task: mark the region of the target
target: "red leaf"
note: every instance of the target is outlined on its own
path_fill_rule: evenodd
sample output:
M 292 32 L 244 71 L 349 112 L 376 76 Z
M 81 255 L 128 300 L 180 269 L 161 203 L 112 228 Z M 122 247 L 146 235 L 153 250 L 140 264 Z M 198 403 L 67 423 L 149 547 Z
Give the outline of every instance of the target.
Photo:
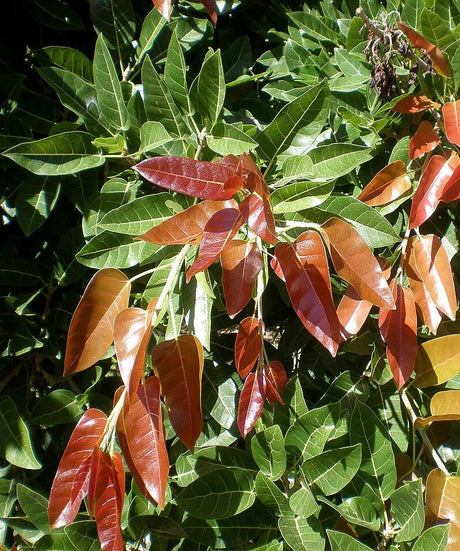
M 411 183 L 406 171 L 406 167 L 404 161 L 395 161 L 385 167 L 375 175 L 369 183 L 361 192 L 358 199 L 370 206 L 378 206 L 390 203 L 398 198 L 411 188 Z
M 257 244 L 239 240 L 233 240 L 227 246 L 221 254 L 222 276 L 223 289 L 228 315 L 232 318 L 242 310 L 247 304 L 251 298 L 253 287 L 259 273 L 263 266 L 263 259 Z
M 74 430 L 63 454 L 56 473 L 51 490 L 48 508 L 48 515 L 51 528 L 57 528 L 67 525 L 73 521 L 78 512 L 82 500 L 86 492 L 81 491 L 85 482 L 85 477 L 79 477 L 79 484 L 74 487 L 75 478 L 80 467 L 92 454 L 95 447 L 99 442 L 105 430 L 107 418 L 104 413 L 96 409 L 89 409 L 83 415 Z
M 277 260 L 276 256 L 273 256 L 270 261 L 270 265 L 272 268 L 275 274 L 284 282 L 285 282 L 285 278 L 278 260 Z
M 280 243 L 275 250 L 275 254 L 285 278 L 288 292 L 293 307 L 307 330 L 325 346 L 334 357 L 337 352 L 340 334 L 339 324 L 332 297 L 328 265 L 325 251 L 319 234 L 313 231 L 308 231 L 301 234 L 294 244 Z
M 214 27 L 216 26 L 217 20 L 217 13 L 216 13 L 213 0 L 200 0 L 203 5 L 207 11 L 209 15 Z
M 260 416 L 262 411 L 265 397 L 264 378 L 261 373 L 250 373 L 248 377 L 245 380 L 239 400 L 237 422 L 241 435 L 245 438 L 249 433 Z
M 390 368 L 399 391 L 410 377 L 415 368 L 415 359 L 418 350 L 417 339 L 417 321 L 415 303 L 414 297 L 412 291 L 406 287 L 397 286 L 396 295 L 396 310 L 389 311 L 387 322 L 387 348 L 386 353 Z
M 393 297 L 378 261 L 357 231 L 348 223 L 338 218 L 330 218 L 322 227 L 328 238 L 329 251 L 337 274 L 346 281 L 354 288 L 361 298 L 381 308 L 389 309 L 394 308 Z
M 261 354 L 263 346 L 263 338 L 264 326 L 256 317 L 247 317 L 240 322 L 235 344 L 234 354 L 235 360 L 235 364 L 237 371 L 243 380 L 253 368 Z
M 282 393 L 287 382 L 287 375 L 284 366 L 278 361 L 272 361 L 264 367 L 264 374 L 266 378 L 266 396 L 268 403 L 272 404 L 275 400 L 284 405 L 280 395 Z
M 186 281 L 189 282 L 194 275 L 210 266 L 218 257 L 237 232 L 242 223 L 242 219 L 238 210 L 234 208 L 226 208 L 215 213 L 205 226 L 199 250 L 198 257 L 186 273 Z
M 269 189 L 259 168 L 255 162 L 250 156 L 245 153 L 244 152 L 240 159 L 240 165 L 246 173 L 247 180 L 246 187 L 251 193 L 255 192 L 262 198 L 269 198 Z
M 139 386 L 135 394 L 126 399 L 122 413 L 122 421 L 118 426 L 119 434 L 126 443 L 129 451 L 129 459 L 125 456 L 128 466 L 131 462 L 134 468 L 132 474 L 141 491 L 145 490 L 152 499 L 163 509 L 165 504 L 165 497 L 169 468 L 169 462 L 164 435 L 162 411 L 160 397 L 160 384 L 157 377 L 152 376 Z M 121 449 L 125 450 L 125 444 Z
M 402 22 L 398 23 L 400 28 L 408 38 L 414 47 L 424 49 L 427 53 L 431 60 L 434 68 L 436 72 L 444 76 L 449 76 L 450 72 L 450 67 L 449 63 L 441 50 L 426 39 L 416 31 Z
M 433 150 L 439 144 L 440 140 L 439 136 L 429 121 L 425 120 L 420 123 L 420 124 L 417 130 L 410 140 L 409 151 L 409 159 L 416 159 L 422 155 Z
M 162 16 L 169 21 L 170 20 L 171 4 L 171 0 L 153 0 L 153 3 L 155 7 Z
M 435 154 L 429 161 L 421 177 L 419 185 L 414 195 L 410 212 L 409 227 L 411 229 L 418 227 L 423 223 L 434 213 L 443 194 L 446 186 L 455 169 L 459 165 L 460 160 L 457 154 L 453 153 L 447 160 L 443 157 Z
M 454 170 L 451 176 L 445 186 L 442 194 L 440 200 L 444 202 L 451 202 L 460 199 L 460 164 Z
M 460 99 L 455 102 L 446 102 L 442 108 L 444 127 L 448 140 L 455 145 L 460 146 Z
M 382 339 L 385 343 L 387 339 L 388 327 L 388 317 L 391 310 L 385 309 L 380 309 L 379 312 L 378 322 L 379 330 Z M 388 283 L 390 289 L 395 301 L 396 299 L 396 290 L 397 282 L 396 278 Z
M 349 285 L 346 290 L 338 306 L 337 313 L 341 328 L 341 339 L 345 341 L 357 334 L 365 322 L 372 307 L 372 303 L 362 299 L 361 298 L 351 285 Z
M 113 322 L 117 314 L 128 306 L 130 290 L 131 285 L 128 279 L 121 271 L 111 268 L 104 268 L 96 273 L 90 281 L 72 317 L 68 334 L 66 352 L 64 363 L 64 377 L 88 368 L 101 359 L 107 351 L 113 340 Z
M 236 176 L 233 169 L 221 163 L 215 163 L 179 157 L 167 156 L 147 159 L 131 168 L 136 170 L 146 179 L 150 182 L 167 189 L 203 199 L 224 200 L 232 198 L 242 186 L 244 182 L 243 178 Z
M 201 400 L 201 381 L 204 363 L 203 350 L 201 343 L 194 335 L 181 335 L 176 339 L 165 341 L 159 344 L 153 349 L 152 358 L 153 366 L 159 377 L 161 386 L 161 392 L 165 400 L 168 411 L 170 421 L 178 437 L 188 447 L 192 453 L 197 439 L 201 432 L 202 423 Z
M 397 112 L 401 113 L 410 114 L 416 113 L 424 111 L 428 109 L 436 109 L 440 107 L 440 104 L 429 99 L 428 97 L 419 95 L 412 95 L 403 98 L 394 105 L 392 109 Z
M 256 193 L 252 193 L 239 204 L 239 209 L 245 221 L 254 232 L 257 235 L 272 245 L 278 242 L 276 234 L 275 221 L 270 201 L 268 197 L 263 197 L 263 198 Z
M 234 200 L 224 201 L 217 201 L 206 200 L 194 205 L 164 221 L 137 238 L 154 244 L 161 245 L 189 244 L 194 245 L 199 244 L 205 227 L 210 218 L 217 212 L 225 208 L 237 208 L 237 204 Z

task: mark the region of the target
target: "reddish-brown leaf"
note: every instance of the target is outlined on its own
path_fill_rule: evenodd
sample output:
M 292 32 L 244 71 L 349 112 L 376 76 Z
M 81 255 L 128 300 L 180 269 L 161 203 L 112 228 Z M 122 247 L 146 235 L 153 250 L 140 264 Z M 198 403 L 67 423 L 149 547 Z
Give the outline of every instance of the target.
M 195 205 L 194 205 L 164 221 L 136 239 L 142 240 L 159 245 L 167 245 L 184 244 L 199 245 L 205 227 L 210 218 L 217 212 L 225 208 L 237 208 L 237 204 L 234 200 L 224 201 L 217 201 L 205 200 Z
M 409 159 L 416 159 L 422 155 L 433 150 L 440 142 L 439 134 L 434 129 L 432 124 L 427 120 L 423 120 L 420 124 L 417 130 L 410 140 L 409 149 Z
M 75 428 L 60 461 L 52 486 L 49 500 L 48 513 L 51 528 L 59 528 L 72 522 L 77 514 L 82 500 L 86 492 L 81 491 L 85 483 L 86 475 L 79 478 L 79 483 L 74 487 L 75 478 L 80 467 L 92 454 L 94 449 L 101 439 L 106 427 L 107 416 L 102 412 L 93 408 L 86 411 Z
M 370 206 L 378 206 L 390 203 L 398 198 L 411 188 L 411 183 L 406 171 L 406 167 L 404 161 L 396 161 L 384 167 L 380 172 L 379 171 L 362 191 L 357 198 Z
M 117 314 L 128 306 L 129 297 L 131 285 L 127 277 L 121 271 L 111 268 L 104 268 L 96 273 L 90 281 L 72 317 L 68 334 L 66 351 L 64 363 L 64 377 L 88 368 L 102 358 L 113 341 L 113 322 Z
M 409 223 L 409 229 L 416 228 L 426 221 L 435 211 L 444 192 L 444 190 L 454 171 L 460 162 L 458 155 L 453 153 L 447 160 L 443 157 L 439 155 L 435 155 L 431 158 L 422 175 L 417 189 L 412 200 Z
M 274 272 L 281 280 L 285 282 L 285 278 L 278 260 L 277 260 L 276 256 L 273 256 L 270 261 L 270 265 L 272 268 Z
M 170 20 L 171 4 L 171 0 L 153 0 L 153 3 L 155 7 L 162 16 L 169 21 Z
M 237 421 L 241 435 L 245 438 L 249 433 L 260 416 L 262 411 L 265 397 L 264 378 L 261 373 L 250 373 L 248 377 L 245 379 L 243 388 L 239 399 Z
M 234 352 L 235 366 L 242 379 L 244 379 L 252 369 L 256 363 L 262 352 L 263 342 L 264 325 L 262 320 L 259 325 L 259 320 L 255 317 L 247 317 L 240 322 L 235 344 Z
M 277 401 L 283 405 L 284 403 L 280 396 L 287 382 L 287 374 L 283 365 L 278 361 L 271 361 L 269 364 L 264 366 L 264 373 L 266 380 L 266 397 L 269 404 Z
M 451 202 L 460 199 L 460 163 L 454 170 L 451 176 L 445 186 L 442 194 L 440 200 L 444 202 Z
M 181 335 L 176 339 L 165 341 L 159 344 L 153 349 L 152 358 L 153 366 L 160 379 L 161 392 L 165 400 L 170 421 L 178 437 L 188 447 L 192 453 L 197 439 L 201 431 L 202 423 L 201 398 L 201 381 L 204 362 L 203 349 L 201 343 L 194 335 Z
M 319 234 L 313 231 L 307 231 L 300 235 L 294 244 L 282 243 L 276 247 L 275 254 L 285 278 L 288 292 L 293 307 L 306 329 L 328 349 L 332 356 L 336 356 L 340 335 L 340 328 L 332 296 L 326 253 Z
M 239 240 L 232 240 L 222 252 L 220 257 L 222 268 L 222 280 L 227 312 L 231 319 L 242 310 L 247 304 L 251 298 L 253 287 L 259 273 L 263 266 L 263 259 L 257 244 Z
M 408 38 L 414 47 L 420 49 L 424 49 L 427 53 L 431 60 L 434 68 L 436 72 L 444 76 L 449 76 L 450 72 L 450 66 L 447 59 L 439 48 L 431 43 L 416 31 L 402 22 L 398 23 L 400 28 Z
M 452 273 L 449 260 L 446 252 L 439 238 L 435 235 L 430 234 L 420 238 L 416 237 L 412 238 L 412 247 L 416 269 L 428 292 L 437 308 L 453 320 L 455 320 L 457 302 Z
M 164 435 L 162 412 L 160 396 L 160 384 L 157 377 L 152 376 L 139 386 L 135 394 L 126 399 L 122 413 L 122 420 L 117 427 L 122 434 L 122 439 L 127 443 L 129 460 L 125 455 L 128 466 L 131 461 L 134 468 L 132 474 L 140 489 L 148 492 L 148 496 L 156 502 L 162 510 L 164 508 L 169 468 L 169 462 Z
M 373 305 L 369 302 L 361 298 L 351 285 L 349 285 L 346 290 L 337 308 L 337 314 L 341 328 L 341 340 L 345 341 L 346 340 L 357 334 L 366 320 Z
M 216 26 L 217 20 L 217 14 L 215 10 L 214 1 L 212 0 L 200 0 L 203 5 L 207 11 L 212 22 L 214 27 Z
M 361 298 L 381 308 L 388 309 L 394 308 L 394 302 L 393 297 L 378 261 L 357 231 L 348 223 L 338 218 L 330 218 L 322 227 L 327 236 L 329 251 L 337 274 L 350 284 L 356 291 Z
M 398 101 L 393 107 L 392 109 L 397 112 L 407 114 L 411 114 L 420 112 L 424 111 L 428 109 L 436 109 L 440 107 L 440 104 L 429 99 L 428 97 L 420 95 L 410 95 L 412 96 L 407 96 Z
M 215 213 L 208 222 L 205 227 L 200 245 L 197 259 L 188 270 L 186 274 L 186 280 L 188 283 L 194 275 L 210 266 L 219 256 L 237 232 L 243 222 L 239 211 L 234 208 L 225 208 Z
M 240 166 L 242 171 L 246 173 L 246 187 L 251 193 L 255 192 L 262 198 L 269 198 L 269 189 L 259 168 L 253 159 L 244 152 L 240 159 Z
M 239 209 L 245 221 L 254 232 L 257 235 L 272 245 L 278 242 L 276 234 L 275 222 L 270 200 L 269 197 L 262 197 L 257 193 L 252 193 L 239 204 Z
M 388 317 L 391 311 L 387 309 L 380 309 L 379 312 L 378 321 L 379 331 L 382 339 L 385 343 L 387 339 L 388 325 Z M 397 283 L 397 279 L 395 278 L 389 282 L 388 284 L 392 294 L 395 301 L 396 299 Z
M 203 199 L 220 200 L 231 199 L 244 183 L 244 179 L 236 175 L 233 169 L 222 163 L 215 163 L 179 157 L 165 156 L 151 158 L 143 161 L 131 168 L 136 170 L 146 179 L 150 182 L 167 189 Z
M 387 322 L 387 346 L 386 353 L 390 368 L 399 391 L 410 377 L 415 368 L 415 359 L 418 350 L 417 339 L 417 321 L 415 304 L 415 300 L 412 291 L 406 287 L 397 286 L 396 293 L 396 310 L 389 311 Z
M 448 140 L 455 145 L 460 146 L 460 100 L 453 102 L 446 102 L 442 108 L 444 127 Z
M 155 298 L 150 304 L 146 311 L 140 308 L 128 308 L 119 313 L 115 319 L 114 324 L 114 342 L 116 354 L 118 362 L 118 366 L 122 379 L 130 394 L 135 392 L 142 374 L 145 363 L 146 350 L 151 334 L 151 323 L 156 300 Z

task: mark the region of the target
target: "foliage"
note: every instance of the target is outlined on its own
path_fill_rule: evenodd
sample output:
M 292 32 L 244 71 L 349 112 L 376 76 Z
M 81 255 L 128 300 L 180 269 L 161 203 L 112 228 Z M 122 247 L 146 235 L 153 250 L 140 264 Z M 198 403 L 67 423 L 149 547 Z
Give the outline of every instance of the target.
M 0 545 L 14 549 L 153 549 L 183 551 L 192 549 L 317 550 L 456 550 L 460 539 L 458 427 L 460 330 L 457 320 L 458 249 L 457 220 L 460 178 L 460 11 L 447 0 L 411 0 L 319 2 L 269 0 L 190 1 L 94 0 L 90 4 L 24 0 L 24 14 L 11 6 L 11 20 L 24 18 L 40 26 L 40 34 L 29 38 L 25 55 L 18 44 L 5 50 L 0 113 L 4 249 L 0 269 L 3 314 L 0 395 Z

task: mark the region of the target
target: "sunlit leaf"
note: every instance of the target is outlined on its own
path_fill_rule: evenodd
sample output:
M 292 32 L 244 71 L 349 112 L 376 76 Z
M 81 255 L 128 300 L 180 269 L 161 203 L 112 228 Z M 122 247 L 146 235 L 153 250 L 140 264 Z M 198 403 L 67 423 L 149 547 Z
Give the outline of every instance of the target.
M 89 283 L 73 315 L 69 329 L 64 366 L 64 375 L 69 375 L 85 369 L 91 366 L 103 357 L 113 340 L 113 322 L 117 314 L 128 306 L 130 283 L 126 275 L 115 269 L 107 268 L 101 270 L 95 274 Z
M 451 176 L 445 186 L 442 194 L 440 200 L 444 202 L 450 202 L 458 200 L 460 197 L 460 164 L 454 170 Z
M 341 328 L 341 339 L 346 340 L 357 334 L 365 322 L 373 305 L 369 302 L 361 298 L 351 285 L 349 285 L 341 299 L 337 309 L 337 314 Z
M 245 380 L 241 393 L 238 406 L 238 418 L 237 416 L 238 427 L 244 439 L 249 433 L 260 416 L 262 411 L 265 397 L 265 382 L 262 373 L 250 373 Z
M 407 113 L 411 114 L 416 113 L 430 109 L 436 109 L 442 106 L 438 103 L 433 101 L 426 96 L 416 95 L 410 95 L 403 98 L 396 103 L 392 108 L 395 111 L 401 113 Z
M 283 537 L 287 544 L 295 551 L 309 551 L 314 549 L 316 551 L 323 551 L 325 547 L 325 540 L 321 524 L 317 518 L 313 516 L 308 518 L 296 517 L 295 518 L 283 516 L 278 520 L 278 526 Z
M 448 543 L 448 536 L 450 529 L 450 524 L 441 524 L 426 529 L 417 540 L 414 544 L 413 551 L 446 551 Z
M 171 0 L 153 0 L 154 5 L 158 11 L 163 17 L 169 21 L 170 19 L 171 4 Z
M 330 542 L 332 551 L 372 551 L 372 549 L 358 540 L 349 535 L 345 533 L 333 530 L 327 530 L 327 534 Z
M 446 390 L 436 393 L 432 398 L 430 404 L 430 409 L 431 415 L 425 418 L 416 418 L 415 427 L 424 426 L 432 422 L 439 421 L 455 421 L 460 420 L 460 390 Z
M 416 387 L 423 388 L 430 386 L 441 384 L 455 377 L 460 371 L 460 334 L 453 334 L 436 338 L 425 342 L 420 345 L 416 359 L 416 365 L 417 377 L 414 383 Z
M 432 125 L 428 120 L 423 120 L 420 124 L 416 132 L 411 138 L 409 148 L 409 159 L 416 159 L 422 155 L 433 150 L 438 145 L 440 141 L 439 135 L 434 129 Z
M 271 203 L 268 197 L 262 197 L 257 193 L 252 193 L 239 204 L 240 212 L 250 228 L 254 231 L 254 233 L 272 245 L 277 242 L 275 223 Z
M 455 102 L 447 102 L 443 104 L 442 111 L 443 117 L 444 127 L 448 140 L 455 145 L 460 146 L 460 99 Z
M 283 391 L 287 382 L 287 374 L 283 365 L 278 361 L 271 361 L 269 364 L 264 366 L 264 374 L 267 380 L 266 387 L 266 396 L 268 403 L 272 403 L 277 400 L 280 404 L 285 405 L 280 396 Z
M 363 190 L 358 197 L 358 199 L 370 206 L 378 206 L 390 203 L 398 198 L 411 188 L 411 183 L 406 171 L 406 167 L 404 161 L 396 161 L 383 168 L 380 172 L 375 175 L 369 183 Z
M 251 440 L 251 447 L 252 455 L 261 472 L 268 476 L 272 480 L 277 480 L 281 478 L 286 469 L 286 452 L 284 447 L 284 443 L 282 431 L 278 425 L 274 425 L 256 434 Z
M 152 363 L 159 377 L 161 386 L 161 392 L 166 404 L 170 421 L 178 437 L 193 452 L 195 443 L 201 431 L 202 423 L 201 400 L 201 381 L 204 361 L 202 345 L 194 335 L 181 335 L 177 338 L 160 343 L 152 351 Z
M 222 252 L 220 257 L 222 268 L 222 282 L 227 312 L 231 319 L 244 308 L 251 298 L 253 287 L 259 273 L 263 266 L 263 259 L 257 243 L 238 240 L 232 240 L 225 248 Z
M 425 50 L 433 63 L 433 67 L 438 74 L 448 77 L 451 71 L 449 62 L 441 50 L 436 46 L 431 43 L 416 31 L 404 23 L 399 21 L 399 27 L 408 38 L 414 47 Z
M 262 321 L 260 321 L 255 317 L 247 317 L 240 322 L 234 348 L 235 366 L 240 376 L 244 379 L 255 365 L 262 351 L 264 326 Z
M 423 496 L 422 479 L 411 482 L 405 482 L 404 485 L 395 490 L 391 496 L 391 514 L 398 524 L 400 528 L 394 540 L 399 542 L 412 540 L 419 535 L 423 528 L 425 514 L 423 503 Z

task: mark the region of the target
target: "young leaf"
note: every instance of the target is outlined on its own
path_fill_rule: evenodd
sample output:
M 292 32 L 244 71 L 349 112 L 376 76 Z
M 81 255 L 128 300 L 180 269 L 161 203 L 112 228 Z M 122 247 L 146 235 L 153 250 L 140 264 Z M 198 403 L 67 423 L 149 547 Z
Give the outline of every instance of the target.
M 337 314 L 341 328 L 341 339 L 346 340 L 357 334 L 366 320 L 373 305 L 369 302 L 361 298 L 351 285 L 349 285 L 346 290 L 337 308 Z
M 307 231 L 298 237 L 294 245 L 282 243 L 276 247 L 275 254 L 285 279 L 287 288 L 293 307 L 307 330 L 327 348 L 332 356 L 336 356 L 340 335 L 340 329 L 332 297 L 327 259 L 324 248 L 319 234 L 313 231 Z
M 247 304 L 251 298 L 253 286 L 261 269 L 263 268 L 263 259 L 257 244 L 239 240 L 233 240 L 225 247 L 220 256 L 222 268 L 222 281 L 227 313 L 231 319 L 242 310 Z
M 395 161 L 382 169 L 379 173 L 375 175 L 366 187 L 362 191 L 358 197 L 358 199 L 370 206 L 381 206 L 392 202 L 400 197 L 411 188 L 411 183 L 406 171 L 406 167 L 404 161 Z
M 257 235 L 272 245 L 274 245 L 277 241 L 275 223 L 271 203 L 268 197 L 261 197 L 258 193 L 254 192 L 245 199 L 239 204 L 239 209 L 244 219 L 248 225 L 254 232 Z
M 426 96 L 416 95 L 410 95 L 403 98 L 396 103 L 392 108 L 392 110 L 400 113 L 404 113 L 411 114 L 420 112 L 424 111 L 428 109 L 436 109 L 442 106 L 438 103 L 433 101 Z
M 460 199 L 460 163 L 454 170 L 451 176 L 445 186 L 442 194 L 440 200 L 444 202 L 451 202 Z
M 153 3 L 155 7 L 162 16 L 169 21 L 170 20 L 171 4 L 171 0 L 153 0 Z
M 286 386 L 287 380 L 287 374 L 283 365 L 278 361 L 271 361 L 269 364 L 264 366 L 264 374 L 266 378 L 266 397 L 269 404 L 277 401 L 283 405 L 284 404 L 280 396 Z
M 202 422 L 201 401 L 201 381 L 204 362 L 203 351 L 201 344 L 197 338 L 192 335 L 180 335 L 177 339 L 161 342 L 152 351 L 152 362 L 155 370 L 158 374 L 161 386 L 161 391 L 167 406 L 170 421 L 178 437 L 193 452 L 195 443 L 201 431 Z
M 350 284 L 363 299 L 381 308 L 388 309 L 395 308 L 392 294 L 378 262 L 358 232 L 348 223 L 338 218 L 330 218 L 322 227 L 328 238 L 328 248 L 337 274 Z
M 414 47 L 420 49 L 424 49 L 432 61 L 433 67 L 438 74 L 445 76 L 449 76 L 451 71 L 449 63 L 442 51 L 436 46 L 431 43 L 416 31 L 401 21 L 398 26 L 408 38 Z
M 148 181 L 162 187 L 194 197 L 219 201 L 229 199 L 243 186 L 243 179 L 235 174 L 234 170 L 221 163 L 214 163 L 179 157 L 165 157 L 149 158 L 131 168 L 136 170 Z
M 64 376 L 68 376 L 91 366 L 103 357 L 113 340 L 113 321 L 119 312 L 127 308 L 131 286 L 127 277 L 117 269 L 105 268 L 96 273 L 90 281 L 72 317 L 69 329 L 64 366 Z
M 254 317 L 247 317 L 240 322 L 234 348 L 235 366 L 241 378 L 244 379 L 252 369 L 256 363 L 261 353 L 263 345 L 263 338 L 264 326 L 262 321 L 259 326 L 259 320 Z
M 205 226 L 199 249 L 198 257 L 186 273 L 186 280 L 188 283 L 194 275 L 210 266 L 215 261 L 230 242 L 242 224 L 242 219 L 239 211 L 234 208 L 226 208 L 217 212 L 213 215 Z
M 104 413 L 93 408 L 86 411 L 75 428 L 60 461 L 51 490 L 48 508 L 48 515 L 51 528 L 58 528 L 71 523 L 77 514 L 84 495 L 81 491 L 74 488 L 75 478 L 80 467 L 86 459 L 90 458 L 95 447 L 99 442 L 105 430 L 107 418 Z
M 416 159 L 422 155 L 433 150 L 440 142 L 439 134 L 434 129 L 432 124 L 427 120 L 423 120 L 420 124 L 417 130 L 410 140 L 409 149 L 409 159 Z
M 442 108 L 444 127 L 448 140 L 455 145 L 460 146 L 460 99 L 455 102 L 446 102 Z
M 434 155 L 430 160 L 421 177 L 419 185 L 414 195 L 412 202 L 409 221 L 409 228 L 412 229 L 418 227 L 430 217 L 434 212 L 444 192 L 444 190 L 456 167 L 459 166 L 460 160 L 458 155 L 454 153 L 447 160 L 443 157 L 439 155 Z
M 255 423 L 260 416 L 262 411 L 265 397 L 265 384 L 263 375 L 260 373 L 250 373 L 245 380 L 238 406 L 238 415 L 237 422 L 241 434 L 244 439 L 252 429 Z
M 396 293 L 396 310 L 389 311 L 386 328 L 386 334 L 387 346 L 386 353 L 389 365 L 399 391 L 410 377 L 415 368 L 415 359 L 418 351 L 417 338 L 417 321 L 415 305 L 415 300 L 412 291 L 406 287 L 397 286 Z

